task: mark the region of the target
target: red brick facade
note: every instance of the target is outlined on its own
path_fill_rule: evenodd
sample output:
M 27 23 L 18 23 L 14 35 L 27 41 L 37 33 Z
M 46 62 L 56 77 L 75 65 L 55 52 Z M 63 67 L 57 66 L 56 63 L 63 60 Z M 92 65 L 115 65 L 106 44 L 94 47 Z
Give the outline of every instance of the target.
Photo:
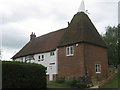
M 71 77 L 82 76 L 84 76 L 84 70 L 85 72 L 84 68 L 85 70 L 84 63 L 84 55 L 83 51 L 84 47 L 83 49 L 84 45 L 82 44 L 78 46 L 75 46 L 74 44 L 74 56 L 66 56 L 66 47 L 60 48 L 59 47 L 58 54 L 58 75 L 61 76 L 66 76 L 64 77 L 70 76 L 67 78 Z
M 91 76 L 98 76 L 106 78 L 107 77 L 108 69 L 108 61 L 107 54 L 107 50 L 108 49 L 104 48 L 98 46 L 87 44 L 86 43 L 84 48 L 85 50 L 85 65 L 87 72 L 88 70 L 88 75 Z M 101 66 L 101 73 L 96 73 L 95 68 L 95 64 L 100 64 Z
M 107 75 L 108 66 L 107 55 L 107 50 L 104 48 L 98 46 L 87 44 L 81 44 L 81 43 L 77 46 L 76 44 L 72 46 L 74 46 L 74 55 L 72 56 L 66 56 L 66 47 L 59 48 L 58 53 L 58 75 L 60 76 L 64 76 L 69 79 L 69 78 L 74 77 L 80 77 L 85 75 L 87 70 L 89 76 L 102 76 L 106 77 Z M 95 64 L 101 64 L 101 73 L 96 73 L 95 70 Z

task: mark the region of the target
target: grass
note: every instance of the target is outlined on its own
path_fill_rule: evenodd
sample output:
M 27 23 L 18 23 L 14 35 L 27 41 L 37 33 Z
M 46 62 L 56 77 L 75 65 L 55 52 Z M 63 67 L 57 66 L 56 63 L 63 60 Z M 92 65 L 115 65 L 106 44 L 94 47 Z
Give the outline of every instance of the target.
M 120 82 L 119 83 L 120 79 L 120 76 L 117 76 L 114 78 L 109 82 L 102 87 L 105 88 L 118 88 L 119 85 L 118 85 Z
M 63 83 L 57 83 L 52 81 L 50 82 L 51 81 L 47 82 L 47 84 L 56 86 L 69 88 L 76 88 L 69 85 L 69 84 L 65 82 Z
M 56 90 L 56 88 L 46 88 L 48 89 L 44 89 L 47 90 Z

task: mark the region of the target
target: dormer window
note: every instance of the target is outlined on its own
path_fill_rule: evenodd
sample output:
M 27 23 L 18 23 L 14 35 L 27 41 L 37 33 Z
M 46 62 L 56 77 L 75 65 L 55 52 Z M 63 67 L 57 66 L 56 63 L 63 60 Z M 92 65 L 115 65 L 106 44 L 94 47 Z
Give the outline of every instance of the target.
M 72 46 L 68 46 L 70 47 L 66 47 L 66 56 L 73 56 L 74 54 L 74 47 Z

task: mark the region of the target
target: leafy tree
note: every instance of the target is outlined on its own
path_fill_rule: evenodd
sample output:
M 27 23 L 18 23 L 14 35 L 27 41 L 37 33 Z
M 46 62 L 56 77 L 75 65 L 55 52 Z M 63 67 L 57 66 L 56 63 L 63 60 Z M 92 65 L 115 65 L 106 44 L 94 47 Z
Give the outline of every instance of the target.
M 118 63 L 120 66 L 120 23 L 118 26 Z
M 107 45 L 108 49 L 108 61 L 109 65 L 118 65 L 118 62 L 120 65 L 119 57 L 117 56 L 120 56 L 120 52 L 118 48 L 120 48 L 118 46 L 120 45 L 119 40 L 120 38 L 118 39 L 119 36 L 118 31 L 120 31 L 119 28 L 120 30 L 120 25 L 116 26 L 118 27 L 113 26 L 115 27 L 108 26 L 106 29 L 106 32 L 103 36 L 103 38 Z

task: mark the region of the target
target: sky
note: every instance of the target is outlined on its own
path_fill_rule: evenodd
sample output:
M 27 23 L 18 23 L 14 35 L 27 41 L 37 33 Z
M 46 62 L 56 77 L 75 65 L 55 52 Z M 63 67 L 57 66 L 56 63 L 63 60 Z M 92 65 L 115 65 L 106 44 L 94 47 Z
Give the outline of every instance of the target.
M 67 27 L 68 21 L 70 22 L 73 16 L 77 13 L 80 6 L 81 0 L 0 0 L 0 46 L 1 54 L 0 58 L 2 58 L 2 60 L 11 60 L 12 56 L 16 54 L 21 48 L 29 42 L 31 32 L 35 32 L 35 33 L 37 37 L 47 33 L 61 29 Z M 117 26 L 118 22 L 118 1 L 120 0 L 84 0 L 85 6 L 85 10 L 88 10 L 88 13 L 87 13 L 89 17 L 97 29 L 100 34 L 104 34 L 107 26 Z M 53 43 L 55 42 L 50 42 Z

